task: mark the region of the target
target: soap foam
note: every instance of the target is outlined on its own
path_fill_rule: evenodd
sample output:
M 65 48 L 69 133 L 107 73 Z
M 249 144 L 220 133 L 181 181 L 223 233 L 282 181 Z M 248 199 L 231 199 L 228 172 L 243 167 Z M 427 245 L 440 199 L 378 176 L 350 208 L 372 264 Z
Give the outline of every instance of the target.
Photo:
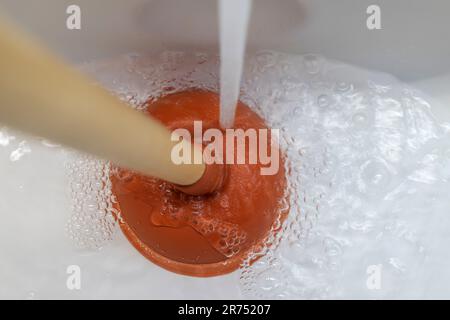
M 314 55 L 291 55 L 269 51 L 262 51 L 248 58 L 245 65 L 241 99 L 266 120 L 270 127 L 280 129 L 280 145 L 285 155 L 289 197 L 282 205 L 291 209 L 283 225 L 278 221 L 264 247 L 250 255 L 240 270 L 242 290 L 249 298 L 417 298 L 449 294 L 438 285 L 442 279 L 450 279 L 448 264 L 450 259 L 445 247 L 450 219 L 446 213 L 449 207 L 450 153 L 449 125 L 441 125 L 433 118 L 426 98 L 419 92 L 388 75 L 360 69 Z M 131 54 L 116 59 L 86 64 L 81 69 L 95 76 L 101 84 L 139 110 L 146 100 L 194 87 L 218 92 L 218 56 L 205 53 L 166 52 L 158 56 Z M 109 178 L 110 165 L 106 162 L 80 155 L 69 167 L 74 205 L 74 215 L 68 225 L 69 234 L 81 246 L 100 247 L 109 241 L 117 229 L 115 219 L 119 213 L 113 210 Z M 245 236 L 225 227 L 222 238 L 214 246 L 231 256 Z M 200 220 L 192 221 L 198 231 L 205 234 L 219 229 L 215 222 Z M 381 287 L 373 289 L 368 283 L 373 268 L 380 271 Z

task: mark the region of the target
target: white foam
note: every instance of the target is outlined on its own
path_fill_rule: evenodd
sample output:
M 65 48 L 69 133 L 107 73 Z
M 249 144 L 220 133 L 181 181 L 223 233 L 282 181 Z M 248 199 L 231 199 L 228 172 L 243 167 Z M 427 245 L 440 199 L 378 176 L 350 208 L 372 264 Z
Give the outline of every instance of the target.
M 265 118 L 272 127 L 281 129 L 282 146 L 288 157 L 289 187 L 291 211 L 282 233 L 272 234 L 269 246 L 262 250 L 265 256 L 252 265 L 245 265 L 241 271 L 241 284 L 244 293 L 250 297 L 265 298 L 387 298 L 437 296 L 449 294 L 446 290 L 435 291 L 428 289 L 436 285 L 428 281 L 438 266 L 431 261 L 450 261 L 439 239 L 447 238 L 444 229 L 450 222 L 445 213 L 450 204 L 445 194 L 449 186 L 450 160 L 446 129 L 434 120 L 428 103 L 420 93 L 388 75 L 360 69 L 314 55 L 290 55 L 268 51 L 263 51 L 247 59 L 242 88 L 242 99 Z M 170 92 L 195 87 L 218 91 L 217 57 L 202 54 L 186 55 L 179 53 L 164 53 L 153 62 L 152 85 L 143 91 L 136 90 L 131 96 L 160 96 L 170 87 Z M 379 290 L 369 290 L 367 283 L 371 266 L 381 266 L 382 285 Z M 141 62 L 149 63 L 153 58 L 136 55 L 132 59 L 137 71 Z

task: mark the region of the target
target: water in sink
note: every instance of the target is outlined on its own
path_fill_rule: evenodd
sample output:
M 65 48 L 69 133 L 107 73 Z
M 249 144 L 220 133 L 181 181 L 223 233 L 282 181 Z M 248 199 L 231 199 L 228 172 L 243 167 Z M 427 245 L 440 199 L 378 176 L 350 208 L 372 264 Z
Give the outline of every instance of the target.
M 238 298 L 242 296 L 256 298 L 403 298 L 450 297 L 450 291 L 441 285 L 449 280 L 450 257 L 445 248 L 448 238 L 450 200 L 446 193 L 450 185 L 450 126 L 434 118 L 426 96 L 388 75 L 364 70 L 315 55 L 291 55 L 270 51 L 264 51 L 248 57 L 245 65 L 241 99 L 266 119 L 273 128 L 282 129 L 281 143 L 288 158 L 290 201 L 291 210 L 282 232 L 275 234 L 263 257 L 251 265 L 244 265 L 239 272 L 223 277 L 204 279 L 182 277 L 162 270 L 148 262 L 132 248 L 117 229 L 108 186 L 108 163 L 62 148 L 44 140 L 25 136 L 6 128 L 0 130 L 0 158 L 3 228 L 0 245 L 0 296 L 23 298 L 116 298 L 123 297 L 161 298 Z M 103 85 L 138 109 L 146 99 L 193 87 L 219 91 L 219 59 L 215 54 L 201 53 L 166 52 L 159 55 L 132 54 L 114 59 L 87 63 L 80 68 L 92 75 Z M 69 290 L 66 285 L 69 265 L 79 265 L 82 272 L 82 290 Z

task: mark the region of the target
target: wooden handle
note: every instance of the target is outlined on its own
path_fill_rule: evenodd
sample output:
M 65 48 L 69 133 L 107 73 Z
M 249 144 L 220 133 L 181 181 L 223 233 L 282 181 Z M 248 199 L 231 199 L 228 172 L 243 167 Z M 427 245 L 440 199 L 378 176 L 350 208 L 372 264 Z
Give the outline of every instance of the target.
M 7 23 L 0 21 L 0 122 L 24 131 L 41 136 L 88 153 L 110 160 L 118 165 L 131 169 L 181 185 L 188 185 L 198 182 L 205 170 L 205 164 L 174 164 L 171 159 L 171 151 L 176 142 L 171 141 L 169 131 L 160 123 L 131 108 L 84 76 L 67 66 L 19 31 Z M 189 144 L 193 150 L 190 154 L 199 153 L 201 159 L 201 150 Z

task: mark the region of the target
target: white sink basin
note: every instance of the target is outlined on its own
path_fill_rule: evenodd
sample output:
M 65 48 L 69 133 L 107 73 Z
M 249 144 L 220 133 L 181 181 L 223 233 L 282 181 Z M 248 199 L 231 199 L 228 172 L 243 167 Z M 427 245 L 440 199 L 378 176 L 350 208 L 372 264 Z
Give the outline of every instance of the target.
M 100 250 L 82 250 L 76 248 L 65 232 L 65 227 L 70 215 L 69 183 L 65 164 L 73 158 L 72 153 L 34 138 L 0 127 L 0 215 L 2 219 L 0 235 L 0 298 L 64 298 L 127 298 L 222 299 L 243 297 L 239 284 L 239 273 L 213 278 L 191 278 L 170 273 L 150 263 L 130 246 L 120 231 L 116 233 L 115 239 Z M 381 4 L 382 30 L 369 31 L 366 27 L 366 8 L 373 2 L 367 0 L 357 1 L 307 0 L 279 2 L 256 0 L 249 35 L 249 50 L 270 49 L 292 53 L 315 52 L 365 68 L 387 72 L 420 89 L 429 96 L 433 111 L 440 122 L 450 121 L 450 94 L 447 90 L 450 84 L 450 42 L 445 41 L 450 25 L 447 14 L 450 10 L 450 2 L 444 0 L 431 3 L 419 0 L 400 0 Z M 0 7 L 52 48 L 74 64 L 111 57 L 123 53 L 139 51 L 159 52 L 165 49 L 207 51 L 217 51 L 217 9 L 214 1 L 206 0 L 116 0 L 100 1 L 78 0 L 82 14 L 82 30 L 66 30 L 66 3 L 58 0 L 43 0 L 26 4 L 15 0 L 0 0 Z M 70 290 L 66 283 L 69 276 L 66 269 L 73 265 L 79 266 L 81 271 L 81 290 Z

